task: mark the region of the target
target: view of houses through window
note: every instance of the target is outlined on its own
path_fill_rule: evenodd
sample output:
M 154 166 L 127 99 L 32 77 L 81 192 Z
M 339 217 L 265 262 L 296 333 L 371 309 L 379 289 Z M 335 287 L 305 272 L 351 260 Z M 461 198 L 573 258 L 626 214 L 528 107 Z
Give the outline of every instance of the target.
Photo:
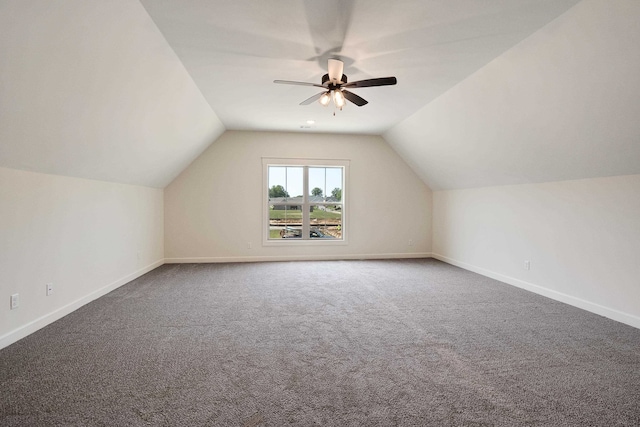
M 343 219 L 344 209 L 343 197 L 344 179 L 344 168 L 331 166 L 282 165 L 268 165 L 268 240 L 290 239 L 313 240 L 318 239 L 333 240 L 337 239 L 342 240 L 344 223 Z

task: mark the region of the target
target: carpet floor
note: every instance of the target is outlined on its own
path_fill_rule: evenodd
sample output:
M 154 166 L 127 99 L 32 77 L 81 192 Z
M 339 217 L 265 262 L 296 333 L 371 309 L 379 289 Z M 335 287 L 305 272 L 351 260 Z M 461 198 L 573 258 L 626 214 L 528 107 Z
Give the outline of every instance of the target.
M 234 426 L 251 427 L 295 425 L 300 426 L 640 426 L 640 330 L 431 259 L 397 260 L 164 265 L 0 351 L 0 426 Z

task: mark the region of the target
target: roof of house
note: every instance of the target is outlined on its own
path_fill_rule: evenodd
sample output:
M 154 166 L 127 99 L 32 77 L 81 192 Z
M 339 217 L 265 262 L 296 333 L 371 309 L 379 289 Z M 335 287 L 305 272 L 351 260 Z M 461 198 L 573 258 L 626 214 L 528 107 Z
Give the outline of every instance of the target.
M 296 197 L 273 197 L 269 198 L 269 202 L 274 203 L 284 203 L 303 204 L 303 196 L 298 196 Z M 331 203 L 339 203 L 339 199 L 329 196 L 330 197 L 317 196 L 313 196 L 309 195 L 308 198 L 310 204 Z

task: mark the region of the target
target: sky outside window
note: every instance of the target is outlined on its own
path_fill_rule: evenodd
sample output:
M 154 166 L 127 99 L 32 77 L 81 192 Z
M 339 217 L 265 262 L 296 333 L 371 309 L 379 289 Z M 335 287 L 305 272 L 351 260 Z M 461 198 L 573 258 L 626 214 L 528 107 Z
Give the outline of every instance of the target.
M 282 185 L 291 197 L 303 196 L 303 167 L 270 166 L 268 170 L 269 176 L 269 188 L 278 185 Z M 309 185 L 308 194 L 311 195 L 311 190 L 316 187 L 322 189 L 324 196 L 331 196 L 331 192 L 336 188 L 342 189 L 342 175 L 343 169 L 335 167 L 309 167 Z
M 303 167 L 269 166 L 269 189 L 276 185 L 280 185 L 285 188 L 290 197 L 302 196 L 303 192 Z
M 308 194 L 311 195 L 314 188 L 319 188 L 323 190 L 322 194 L 326 197 L 331 196 L 331 192 L 336 188 L 342 189 L 342 168 L 328 167 L 309 167 L 309 185 Z

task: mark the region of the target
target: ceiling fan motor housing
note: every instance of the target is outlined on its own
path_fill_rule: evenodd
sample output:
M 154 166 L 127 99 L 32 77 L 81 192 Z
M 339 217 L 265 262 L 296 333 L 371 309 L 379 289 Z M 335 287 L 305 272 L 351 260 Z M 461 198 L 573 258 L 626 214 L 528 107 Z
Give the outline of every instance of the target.
M 322 83 L 323 85 L 328 81 L 330 80 L 329 75 L 330 74 L 326 74 L 322 76 Z M 348 82 L 346 73 L 345 75 L 344 73 L 341 78 L 341 80 L 343 84 Z

